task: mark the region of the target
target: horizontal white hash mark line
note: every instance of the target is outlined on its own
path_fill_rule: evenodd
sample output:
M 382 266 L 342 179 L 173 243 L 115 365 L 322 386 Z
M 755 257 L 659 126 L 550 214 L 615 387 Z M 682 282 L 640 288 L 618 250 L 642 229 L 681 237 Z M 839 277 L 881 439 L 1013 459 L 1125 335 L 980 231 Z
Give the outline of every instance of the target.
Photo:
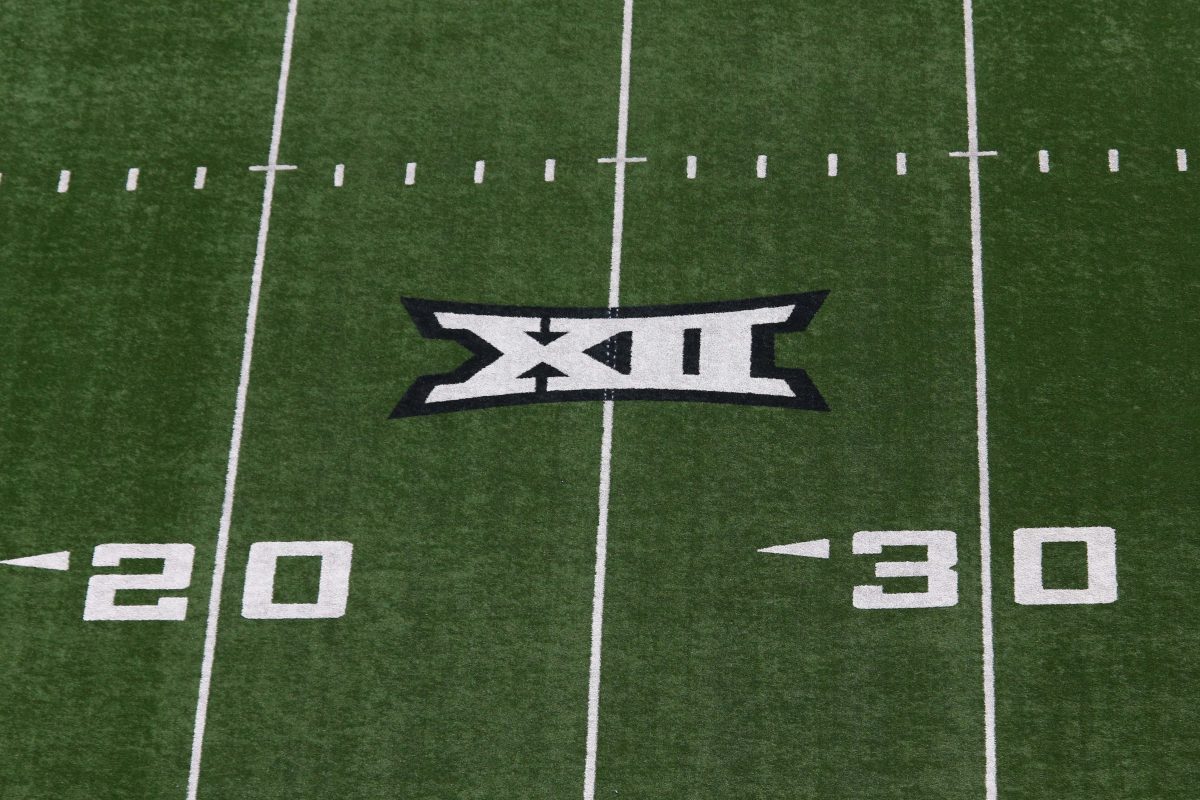
M 611 163 L 615 164 L 619 162 L 624 164 L 639 163 L 643 163 L 649 160 L 645 157 L 604 157 L 596 159 L 598 163 Z
M 971 158 L 997 156 L 999 155 L 998 151 L 992 150 L 987 151 L 953 151 L 948 154 L 950 157 L 965 158 Z
M 295 170 L 299 168 L 295 165 L 285 164 L 276 164 L 272 165 L 255 165 L 248 168 L 251 171 L 259 172 L 278 171 Z

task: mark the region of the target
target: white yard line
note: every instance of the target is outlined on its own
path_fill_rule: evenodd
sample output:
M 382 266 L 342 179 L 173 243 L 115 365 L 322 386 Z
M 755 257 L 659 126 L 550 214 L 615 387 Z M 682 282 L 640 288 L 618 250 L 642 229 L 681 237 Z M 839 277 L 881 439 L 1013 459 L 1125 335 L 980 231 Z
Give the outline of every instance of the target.
M 408 162 L 406 165 L 404 183 L 406 186 L 410 186 L 415 183 L 417 163 L 415 162 Z
M 554 182 L 556 175 L 556 163 L 555 159 L 546 159 L 544 165 L 544 182 Z
M 1038 157 L 1039 171 L 1042 173 L 1048 173 L 1050 170 L 1050 165 L 1049 152 L 1044 149 L 1038 151 Z
M 193 186 L 194 190 L 203 190 L 206 184 L 207 168 L 204 166 L 199 166 L 196 168 Z
M 140 172 L 139 168 L 135 167 L 129 169 L 127 173 L 127 178 L 125 186 L 125 190 L 129 192 L 137 191 Z
M 997 800 L 996 736 L 995 731 L 995 667 L 992 592 L 990 483 L 988 425 L 986 346 L 985 326 L 982 240 L 982 219 L 979 159 L 984 155 L 979 149 L 973 11 L 972 0 L 963 0 L 964 54 L 968 144 L 967 156 L 969 167 L 970 213 L 974 330 L 976 414 L 980 540 L 982 659 L 982 675 L 984 706 L 984 778 L 985 800 Z
M 603 405 L 598 496 L 598 516 L 592 610 L 583 799 L 594 800 L 597 763 L 602 644 L 611 470 L 614 408 L 612 400 L 605 400 Z M 625 175 L 629 160 L 627 146 L 633 14 L 633 0 L 624 0 L 617 137 L 615 158 L 600 161 L 613 163 L 615 168 L 613 214 L 608 305 L 611 310 L 619 305 L 619 299 L 624 211 Z
M 485 174 L 485 160 L 476 160 L 474 168 L 474 174 L 473 179 L 475 184 L 479 184 L 483 183 Z
M 767 176 L 767 155 L 758 155 L 756 163 L 756 176 L 760 179 L 765 179 Z
M 1177 171 L 1182 172 L 1186 172 L 1188 169 L 1188 157 L 1186 149 L 1175 149 Z
M 186 800 L 197 800 L 200 770 L 216 645 L 222 593 L 244 422 L 258 309 L 276 175 L 281 166 L 278 161 L 297 10 L 298 0 L 289 0 L 282 50 L 268 161 L 261 169 L 265 174 L 263 197 L 245 326 L 243 348 L 228 457 L 223 499 L 216 544 L 196 709 Z
M 71 170 L 61 170 L 59 174 L 59 178 L 57 186 L 57 193 L 66 193 L 69 189 L 71 174 Z
M 685 172 L 687 180 L 693 180 L 697 177 L 698 163 L 697 157 L 693 155 L 686 156 L 686 163 Z
M 333 186 L 340 189 L 344 183 L 345 167 L 341 162 L 335 165 L 333 177 Z
M 1116 149 L 1109 149 L 1107 152 L 1108 168 L 1111 173 L 1119 172 L 1120 166 L 1120 160 L 1119 151 Z
M 830 177 L 836 177 L 838 173 L 839 158 L 837 153 L 831 153 L 827 155 L 827 175 Z
M 908 168 L 907 161 L 907 154 L 904 152 L 897 152 L 895 161 L 896 169 L 896 174 L 899 176 L 903 176 L 907 175 Z

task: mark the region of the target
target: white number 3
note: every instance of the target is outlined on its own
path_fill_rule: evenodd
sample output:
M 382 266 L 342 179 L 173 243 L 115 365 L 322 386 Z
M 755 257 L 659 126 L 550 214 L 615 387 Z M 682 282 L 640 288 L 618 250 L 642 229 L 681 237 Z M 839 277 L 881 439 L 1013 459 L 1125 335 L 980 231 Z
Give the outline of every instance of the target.
M 957 562 L 956 534 L 950 531 L 862 531 L 854 534 L 852 545 L 854 554 L 880 554 L 885 546 L 924 546 L 927 551 L 926 561 L 878 561 L 875 567 L 875 576 L 880 578 L 899 577 L 923 577 L 927 579 L 926 592 L 885 592 L 881 585 L 861 585 L 853 587 L 853 607 L 863 609 L 928 608 L 955 606 L 958 601 L 958 576 L 953 568 Z

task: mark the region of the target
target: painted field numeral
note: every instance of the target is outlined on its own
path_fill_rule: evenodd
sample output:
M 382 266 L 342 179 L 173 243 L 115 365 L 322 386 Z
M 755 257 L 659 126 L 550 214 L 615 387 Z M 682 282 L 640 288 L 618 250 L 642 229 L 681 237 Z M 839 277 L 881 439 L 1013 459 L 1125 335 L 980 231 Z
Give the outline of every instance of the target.
M 897 577 L 924 577 L 928 583 L 924 592 L 887 592 L 881 585 L 860 585 L 853 588 L 852 600 L 854 608 L 869 609 L 929 608 L 955 606 L 958 601 L 958 576 L 954 569 L 957 562 L 956 534 L 951 531 L 862 531 L 854 534 L 852 544 L 853 554 L 881 554 L 886 546 L 921 546 L 926 548 L 928 557 L 923 561 L 878 561 L 875 566 L 875 576 L 880 578 Z
M 1116 535 L 1114 529 L 1105 527 L 1023 528 L 1015 531 L 1013 543 L 1014 571 L 1014 598 L 1019 605 L 1035 605 L 1107 604 L 1117 601 Z M 1067 589 L 1045 589 L 1042 563 L 1044 545 L 1053 542 L 1083 543 L 1086 547 L 1086 562 L 1087 584 L 1085 588 Z
M 325 619 L 342 617 L 346 612 L 353 547 L 349 541 L 292 541 L 288 542 L 258 542 L 251 545 L 243 593 L 242 616 L 251 619 Z M 117 603 L 117 592 L 127 590 L 179 591 L 189 588 L 192 576 L 195 548 L 190 544 L 105 543 L 94 548 L 92 566 L 116 567 L 126 560 L 143 559 L 160 560 L 163 566 L 159 572 L 95 574 L 89 579 L 83 614 L 84 621 L 182 621 L 187 617 L 188 597 L 160 597 L 151 603 Z M 274 601 L 276 571 L 280 557 L 316 557 L 321 559 L 318 596 L 310 603 L 278 603 Z
M 122 561 L 132 559 L 153 559 L 162 561 L 162 569 L 159 573 L 119 574 L 108 573 L 93 575 L 88 584 L 83 615 L 85 621 L 185 620 L 188 603 L 187 597 L 167 597 L 150 604 L 117 604 L 116 593 L 121 590 L 148 590 L 169 591 L 186 589 L 190 585 L 195 549 L 193 545 L 179 543 L 167 544 L 109 543 L 99 545 L 94 549 L 92 566 L 119 566 Z

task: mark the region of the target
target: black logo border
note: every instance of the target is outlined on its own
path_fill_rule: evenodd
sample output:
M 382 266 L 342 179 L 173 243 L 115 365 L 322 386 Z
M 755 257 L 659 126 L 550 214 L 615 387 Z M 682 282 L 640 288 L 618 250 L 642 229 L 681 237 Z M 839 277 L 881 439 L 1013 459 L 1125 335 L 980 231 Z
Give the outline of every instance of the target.
M 646 306 L 623 306 L 614 308 L 510 306 L 401 297 L 402 302 L 423 338 L 456 341 L 473 355 L 452 372 L 422 375 L 416 379 L 389 415 L 391 419 L 447 413 L 457 411 L 544 403 L 604 400 L 640 400 L 694 402 L 763 406 L 828 412 L 828 405 L 804 369 L 775 365 L 775 334 L 805 331 L 830 291 L 814 291 L 741 300 Z M 783 322 L 752 325 L 751 376 L 781 379 L 788 383 L 796 397 L 688 390 L 648 389 L 626 389 L 524 392 L 516 394 L 427 403 L 428 394 L 437 386 L 462 382 L 502 356 L 500 351 L 469 330 L 443 328 L 435 317 L 438 312 L 526 317 L 633 318 L 745 310 L 794 304 L 793 313 Z

